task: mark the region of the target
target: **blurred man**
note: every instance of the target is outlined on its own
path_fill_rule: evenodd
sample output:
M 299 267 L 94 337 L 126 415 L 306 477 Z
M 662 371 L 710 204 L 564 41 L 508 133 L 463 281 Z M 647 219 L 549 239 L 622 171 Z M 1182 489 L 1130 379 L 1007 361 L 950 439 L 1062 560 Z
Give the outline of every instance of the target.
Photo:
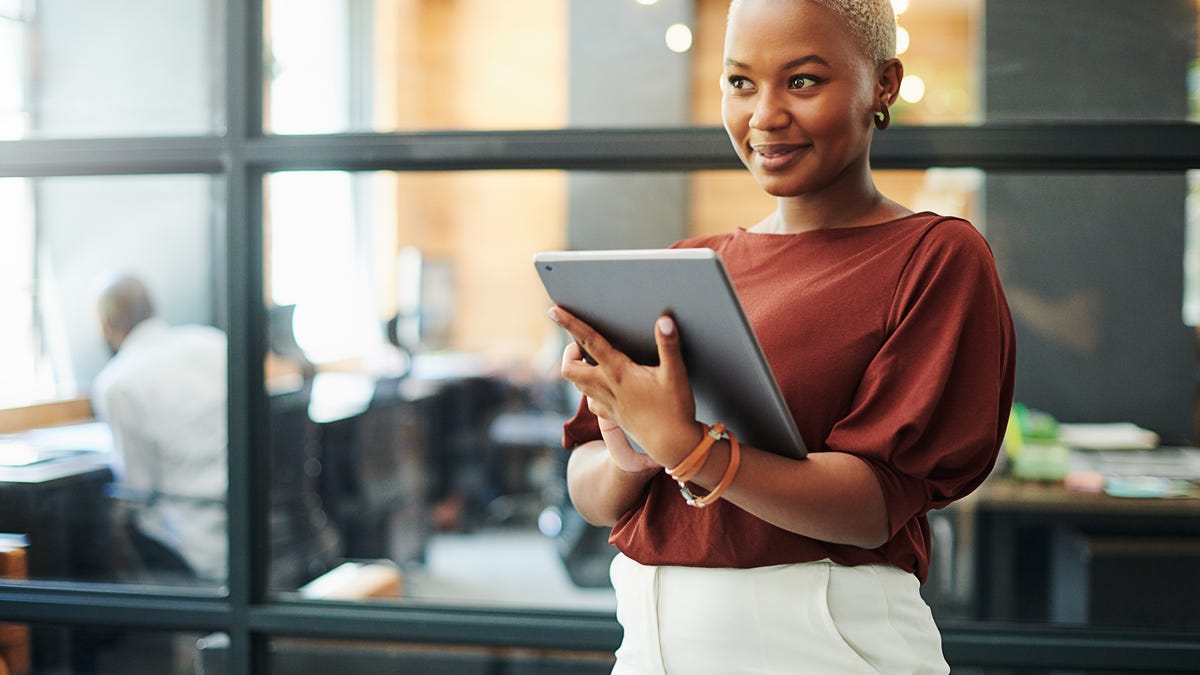
M 133 510 L 128 524 L 135 551 L 150 573 L 191 575 L 205 581 L 223 582 L 227 569 L 226 507 L 227 477 L 226 363 L 227 345 L 225 333 L 206 325 L 171 326 L 158 317 L 146 287 L 136 278 L 122 277 L 111 283 L 100 295 L 98 307 L 102 333 L 114 355 L 94 381 L 92 401 L 98 417 L 110 425 L 118 458 L 119 488 Z

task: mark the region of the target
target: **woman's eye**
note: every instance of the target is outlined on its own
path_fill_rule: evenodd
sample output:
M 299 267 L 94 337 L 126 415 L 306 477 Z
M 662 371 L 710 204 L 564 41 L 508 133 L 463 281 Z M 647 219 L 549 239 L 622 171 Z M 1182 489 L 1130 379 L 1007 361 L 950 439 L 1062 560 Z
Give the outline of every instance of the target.
M 750 82 L 747 78 L 740 76 L 730 76 L 727 81 L 732 88 L 736 90 L 742 90 L 751 87 Z
M 806 75 L 796 75 L 789 78 L 788 83 L 789 88 L 800 89 L 810 87 L 818 83 L 818 79 L 812 76 Z

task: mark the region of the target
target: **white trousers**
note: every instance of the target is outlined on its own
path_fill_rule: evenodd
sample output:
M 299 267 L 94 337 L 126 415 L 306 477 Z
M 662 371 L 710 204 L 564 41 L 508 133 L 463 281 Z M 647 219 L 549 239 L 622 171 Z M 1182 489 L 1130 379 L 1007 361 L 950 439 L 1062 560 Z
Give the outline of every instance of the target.
M 746 569 L 643 566 L 618 553 L 610 569 L 617 600 L 617 615 L 624 632 L 613 675 L 674 675 L 799 674 L 950 673 L 941 651 L 941 638 L 914 576 L 889 565 L 841 566 L 828 561 Z

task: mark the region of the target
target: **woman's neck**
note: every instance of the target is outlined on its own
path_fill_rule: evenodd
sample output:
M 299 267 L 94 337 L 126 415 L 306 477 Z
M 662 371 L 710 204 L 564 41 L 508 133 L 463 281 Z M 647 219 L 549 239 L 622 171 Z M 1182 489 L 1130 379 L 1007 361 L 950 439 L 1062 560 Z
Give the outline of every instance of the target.
M 806 196 L 794 197 L 782 197 L 777 200 L 777 209 L 750 230 L 761 233 L 790 234 L 815 230 L 860 227 L 888 221 L 911 214 L 911 211 L 883 196 L 872 185 L 869 193 L 850 201 L 844 200 L 817 199 Z

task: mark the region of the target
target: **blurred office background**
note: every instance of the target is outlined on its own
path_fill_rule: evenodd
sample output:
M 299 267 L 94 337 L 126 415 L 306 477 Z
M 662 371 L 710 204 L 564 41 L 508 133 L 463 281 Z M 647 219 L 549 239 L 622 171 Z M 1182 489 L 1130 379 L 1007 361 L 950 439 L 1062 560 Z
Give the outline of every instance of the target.
M 529 262 L 535 251 L 565 248 L 645 248 L 753 223 L 774 207 L 737 163 L 720 126 L 718 85 L 726 0 L 119 0 L 0 0 L 0 488 L 0 662 L 13 673 L 607 672 L 618 640 L 604 532 L 580 521 L 565 497 L 559 427 L 578 402 L 556 373 L 564 336 L 544 316 L 548 303 Z M 969 499 L 933 516 L 935 559 L 925 594 L 940 622 L 955 673 L 1200 671 L 1200 517 L 1196 325 L 1200 323 L 1200 133 L 1197 0 L 894 0 L 906 77 L 891 129 L 877 135 L 874 162 L 881 191 L 910 207 L 966 216 L 989 238 L 1008 291 L 1020 339 L 1017 397 L 1029 414 L 988 483 Z M 230 576 L 220 581 L 144 575 L 114 524 L 112 441 L 90 404 L 91 383 L 108 359 L 93 307 L 100 285 L 117 272 L 145 279 L 167 322 L 214 325 L 228 334 Z

